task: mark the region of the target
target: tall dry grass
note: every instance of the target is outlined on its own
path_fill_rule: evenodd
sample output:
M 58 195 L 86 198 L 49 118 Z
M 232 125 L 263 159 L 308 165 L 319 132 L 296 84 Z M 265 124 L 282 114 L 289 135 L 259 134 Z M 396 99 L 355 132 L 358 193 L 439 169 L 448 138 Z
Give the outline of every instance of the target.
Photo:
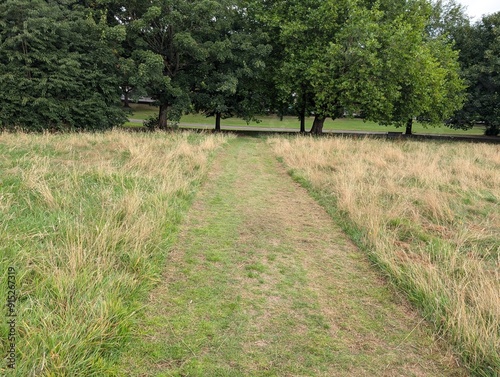
M 165 254 L 175 237 L 177 226 L 208 166 L 210 157 L 228 138 L 220 135 L 199 135 L 191 133 L 167 134 L 136 134 L 115 131 L 101 134 L 50 135 L 0 134 L 0 273 L 2 277 L 1 302 L 6 303 L 6 276 L 9 265 L 17 270 L 18 297 L 17 308 L 17 364 L 15 370 L 7 369 L 4 358 L 0 363 L 0 375 L 31 376 L 101 376 L 118 373 L 114 362 L 130 334 L 134 319 L 147 292 L 159 278 Z M 8 328 L 3 320 L 0 326 L 1 354 L 7 354 L 6 336 Z
M 299 179 L 304 179 L 321 200 L 337 210 L 337 216 L 351 234 L 358 236 L 361 244 L 366 246 L 373 258 L 408 295 L 421 310 L 426 319 L 433 322 L 437 331 L 451 341 L 470 369 L 477 375 L 496 376 L 500 373 L 500 148 L 496 145 L 402 141 L 393 142 L 369 139 L 314 138 L 299 137 L 291 139 L 275 138 L 269 140 L 275 152 Z

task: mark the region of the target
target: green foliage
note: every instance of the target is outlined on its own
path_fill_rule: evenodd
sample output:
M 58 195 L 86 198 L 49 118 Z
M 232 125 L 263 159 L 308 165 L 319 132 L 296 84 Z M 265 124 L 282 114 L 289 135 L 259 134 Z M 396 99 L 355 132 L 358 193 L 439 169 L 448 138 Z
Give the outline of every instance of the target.
M 445 36 L 455 42 L 461 38 L 461 31 L 465 26 L 469 25 L 469 19 L 466 13 L 465 7 L 455 0 L 433 0 L 432 5 L 432 9 L 429 22 L 426 29 L 428 34 L 434 37 L 441 36 Z
M 323 90 L 327 85 L 318 87 L 326 76 L 330 82 L 337 76 L 337 72 L 326 69 L 324 57 L 330 43 L 334 41 L 337 34 L 341 29 L 346 20 L 349 1 L 326 1 L 310 0 L 308 1 L 273 1 L 261 11 L 267 14 L 263 18 L 271 32 L 275 33 L 274 46 L 280 52 L 273 55 L 274 79 L 279 99 L 283 107 L 293 107 L 302 118 L 313 113 L 331 116 L 338 111 L 337 95 L 335 95 L 336 87 L 328 84 L 329 94 Z M 329 102 L 324 100 L 327 97 L 331 98 Z
M 469 86 L 467 92 L 467 100 L 463 109 L 455 114 L 450 124 L 457 128 L 468 128 L 479 122 L 486 124 L 486 135 L 498 135 L 500 131 L 500 18 L 500 11 L 485 17 L 479 22 L 471 26 L 465 25 L 461 30 L 461 37 L 457 42 L 457 46 L 460 50 L 460 60 L 465 78 Z
M 32 131 L 49 130 L 92 130 L 107 129 L 123 123 L 125 119 L 123 112 L 118 107 L 119 91 L 116 73 L 116 58 L 111 48 L 124 36 L 123 26 L 111 28 L 106 25 L 105 20 L 95 20 L 92 10 L 75 5 L 70 6 L 53 1 L 44 1 L 8 0 L 0 4 L 0 12 L 3 16 L 0 22 L 0 85 L 3 89 L 0 93 L 0 128 L 5 129 L 19 128 Z
M 346 112 L 388 125 L 400 126 L 415 118 L 427 123 L 437 123 L 448 117 L 461 106 L 463 84 L 458 75 L 457 57 L 449 42 L 461 33 L 455 32 L 463 23 L 461 8 L 453 3 L 445 4 L 438 0 L 433 8 L 428 0 L 396 1 L 347 0 L 267 1 L 242 0 L 192 1 L 154 0 L 149 2 L 112 0 L 72 2 L 9 0 L 1 5 L 0 11 L 5 15 L 0 24 L 0 63 L 4 69 L 0 81 L 5 89 L 0 95 L 4 105 L 0 117 L 1 127 L 39 129 L 104 129 L 123 122 L 123 114 L 115 104 L 120 90 L 127 99 L 145 95 L 154 98 L 159 106 L 157 128 L 166 129 L 168 120 L 177 122 L 184 113 L 195 111 L 216 116 L 216 125 L 223 118 L 236 115 L 250 121 L 256 114 L 271 110 L 283 114 L 293 112 L 301 117 L 303 129 L 306 116 L 315 115 L 314 130 L 321 132 L 326 117 L 338 118 Z
M 346 112 L 361 114 L 367 119 L 390 125 L 402 126 L 417 116 L 422 122 L 437 123 L 447 118 L 462 105 L 463 84 L 458 73 L 457 57 L 445 37 L 430 38 L 426 31 L 430 21 L 431 4 L 424 0 L 401 2 L 386 1 L 378 2 L 357 0 L 329 1 L 309 0 L 305 1 L 271 1 L 262 9 L 270 15 L 262 18 L 277 35 L 275 47 L 281 49 L 281 54 L 275 54 L 275 82 L 282 101 L 294 108 L 301 118 L 311 114 L 316 116 L 312 131 L 320 133 L 325 117 L 338 118 Z
M 195 110 L 204 112 L 208 115 L 228 116 L 234 114 L 251 119 L 256 110 L 262 108 L 263 101 L 259 100 L 262 86 L 256 85 L 265 66 L 264 59 L 269 52 L 269 47 L 265 45 L 265 37 L 250 21 L 243 2 L 223 1 L 154 1 L 146 5 L 138 4 L 132 18 L 126 21 L 129 32 L 149 55 L 141 64 L 146 73 L 142 77 L 131 75 L 129 80 L 132 84 L 146 89 L 146 93 L 155 99 L 159 105 L 158 127 L 162 129 L 167 128 L 167 120 L 178 121 L 183 113 Z M 154 61 L 154 55 L 162 63 L 161 70 Z
M 136 5 L 134 16 L 127 25 L 129 32 L 141 41 L 150 55 L 143 63 L 144 73 L 148 72 L 152 74 L 142 76 L 148 84 L 147 89 L 148 94 L 157 100 L 160 105 L 158 127 L 162 129 L 167 128 L 167 119 L 178 120 L 184 110 L 190 106 L 189 90 L 190 76 L 190 70 L 208 57 L 202 45 L 203 41 L 196 35 L 197 30 L 205 30 L 211 22 L 211 2 L 197 2 L 193 4 L 186 1 L 153 1 L 144 5 Z M 162 61 L 161 70 L 150 69 L 154 61 Z
M 371 54 L 364 61 L 365 70 L 355 70 L 354 75 L 361 84 L 361 89 L 354 92 L 355 96 L 363 100 L 360 109 L 366 118 L 379 122 L 384 125 L 407 126 L 407 132 L 411 132 L 411 124 L 414 117 L 428 124 L 440 124 L 462 106 L 464 85 L 460 78 L 456 52 L 453 51 L 449 42 L 444 36 L 430 37 L 426 31 L 429 24 L 430 4 L 425 1 L 414 1 L 408 3 L 396 17 L 389 17 L 390 11 L 381 11 L 379 18 L 374 18 L 372 24 L 376 31 L 371 34 L 375 36 L 375 41 L 368 39 L 361 43 L 363 50 L 371 50 Z
M 263 80 L 266 68 L 265 61 L 271 50 L 271 46 L 267 42 L 267 36 L 258 26 L 254 25 L 247 12 L 242 11 L 244 3 L 236 5 L 234 1 L 220 1 L 215 12 L 212 25 L 203 32 L 204 46 L 207 56 L 203 62 L 199 63 L 191 76 L 192 80 L 192 95 L 195 112 L 204 112 L 207 116 L 216 116 L 217 120 L 236 115 L 249 121 L 254 119 L 255 113 L 262 113 L 264 109 L 265 99 Z

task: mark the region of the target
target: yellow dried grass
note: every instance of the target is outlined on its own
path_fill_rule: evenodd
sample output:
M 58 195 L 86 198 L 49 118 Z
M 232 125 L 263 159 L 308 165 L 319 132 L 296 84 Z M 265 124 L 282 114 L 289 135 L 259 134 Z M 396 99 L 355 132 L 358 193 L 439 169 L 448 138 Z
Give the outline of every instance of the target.
M 291 139 L 273 138 L 269 141 L 275 152 L 286 165 L 308 181 L 325 196 L 335 198 L 337 208 L 347 215 L 356 228 L 363 230 L 365 244 L 369 246 L 375 258 L 408 293 L 440 331 L 448 336 L 471 368 L 480 374 L 493 375 L 500 369 L 500 147 L 495 145 L 456 143 L 396 142 L 366 139 L 322 138 L 299 137 Z
M 206 172 L 210 154 L 226 142 L 227 138 L 219 135 L 148 133 L 141 134 L 113 131 L 104 133 L 55 135 L 43 134 L 0 134 L 0 147 L 6 152 L 0 158 L 1 179 L 12 182 L 0 193 L 0 243 L 9 252 L 0 262 L 3 271 L 7 271 L 7 263 L 17 267 L 19 290 L 23 296 L 18 306 L 18 347 L 20 353 L 18 375 L 43 375 L 109 375 L 110 361 L 106 361 L 104 351 L 122 348 L 138 300 L 137 293 L 148 289 L 158 278 L 167 242 L 187 205 L 189 196 Z

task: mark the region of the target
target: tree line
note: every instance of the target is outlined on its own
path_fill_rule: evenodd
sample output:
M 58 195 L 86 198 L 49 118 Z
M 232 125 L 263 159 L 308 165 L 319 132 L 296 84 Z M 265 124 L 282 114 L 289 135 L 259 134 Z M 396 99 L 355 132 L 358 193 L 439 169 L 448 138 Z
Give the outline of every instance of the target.
M 354 115 L 386 125 L 404 126 L 409 134 L 414 120 L 431 124 L 445 123 L 451 127 L 466 129 L 479 122 L 485 124 L 487 134 L 497 135 L 500 128 L 499 27 L 500 13 L 484 17 L 480 22 L 470 23 L 462 7 L 453 1 L 406 0 L 13 0 L 4 0 L 0 5 L 0 129 L 16 128 L 31 130 L 103 130 L 122 124 L 127 118 L 119 97 L 127 101 L 142 96 L 152 97 L 159 108 L 157 117 L 147 123 L 152 128 L 167 129 L 186 113 L 195 112 L 214 117 L 216 129 L 220 129 L 220 119 L 236 116 L 251 120 L 264 113 L 293 114 L 299 118 L 302 132 L 306 131 L 305 118 L 313 116 L 312 133 L 321 133 L 325 119 Z

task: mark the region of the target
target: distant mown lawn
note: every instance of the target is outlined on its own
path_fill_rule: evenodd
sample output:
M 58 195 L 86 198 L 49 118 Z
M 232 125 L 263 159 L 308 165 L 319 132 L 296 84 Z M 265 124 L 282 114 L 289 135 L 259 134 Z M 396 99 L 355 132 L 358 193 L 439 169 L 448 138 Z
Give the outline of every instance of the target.
M 382 126 L 374 122 L 366 122 L 361 119 L 353 118 L 343 118 L 334 120 L 326 119 L 324 130 L 349 131 L 382 132 L 404 132 L 404 128 Z M 264 128 L 295 129 L 299 131 L 300 125 L 296 116 L 286 116 L 281 119 L 275 115 L 266 115 L 258 117 L 262 122 L 250 122 L 248 125 L 245 120 L 237 118 L 222 119 L 222 127 L 227 126 L 253 127 Z M 445 126 L 439 127 L 427 127 L 416 122 L 413 129 L 415 134 L 435 134 L 458 135 L 484 135 L 484 127 L 478 126 L 466 131 L 452 129 Z M 202 126 L 214 127 L 215 121 L 213 117 L 207 117 L 201 114 L 188 114 L 181 117 L 180 127 L 197 125 Z M 131 104 L 132 112 L 129 116 L 129 119 L 144 120 L 157 114 L 157 107 L 145 104 Z M 128 122 L 123 126 L 128 127 L 142 127 L 142 124 L 137 122 Z M 312 127 L 313 118 L 311 117 L 306 120 L 306 131 Z

